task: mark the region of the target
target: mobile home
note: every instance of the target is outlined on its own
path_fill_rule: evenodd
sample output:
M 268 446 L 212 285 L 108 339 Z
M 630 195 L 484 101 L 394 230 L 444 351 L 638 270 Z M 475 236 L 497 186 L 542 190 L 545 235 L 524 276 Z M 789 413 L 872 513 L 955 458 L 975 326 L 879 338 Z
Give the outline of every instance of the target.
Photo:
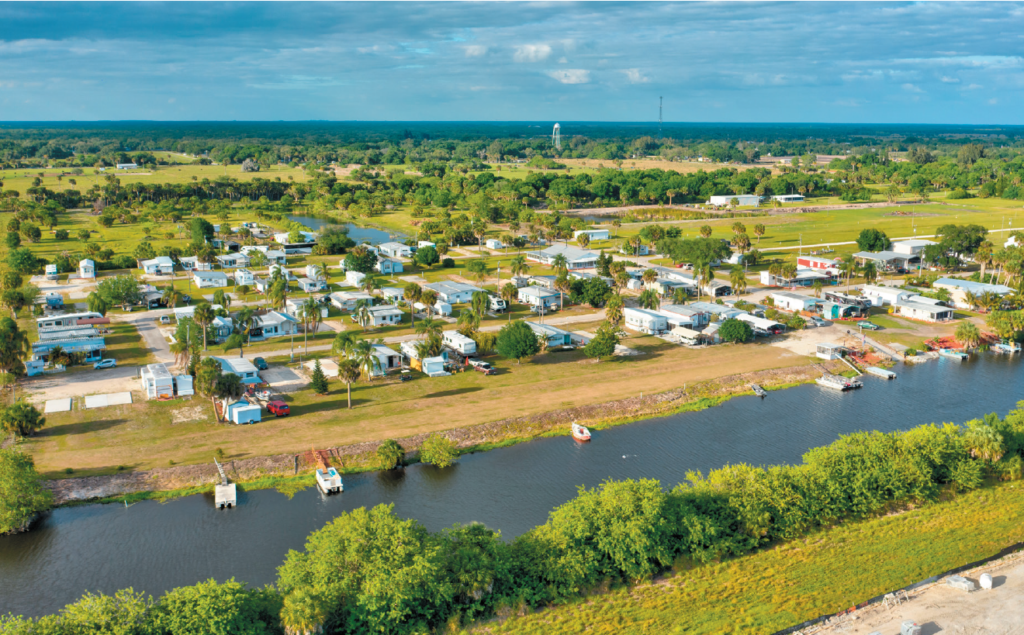
M 477 350 L 476 342 L 470 338 L 463 335 L 456 331 L 444 331 L 442 339 L 443 343 L 450 348 L 466 356 L 474 355 Z
M 668 322 L 666 316 L 650 310 L 630 307 L 623 308 L 626 328 L 648 334 L 659 334 L 668 331 Z

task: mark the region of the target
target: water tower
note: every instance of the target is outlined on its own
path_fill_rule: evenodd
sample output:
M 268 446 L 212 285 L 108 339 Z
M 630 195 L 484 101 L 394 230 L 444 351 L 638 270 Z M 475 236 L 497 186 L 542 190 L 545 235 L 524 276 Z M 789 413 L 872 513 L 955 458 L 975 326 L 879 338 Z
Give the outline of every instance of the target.
M 560 128 L 560 124 L 555 122 L 552 135 L 552 142 L 556 149 L 561 149 Z

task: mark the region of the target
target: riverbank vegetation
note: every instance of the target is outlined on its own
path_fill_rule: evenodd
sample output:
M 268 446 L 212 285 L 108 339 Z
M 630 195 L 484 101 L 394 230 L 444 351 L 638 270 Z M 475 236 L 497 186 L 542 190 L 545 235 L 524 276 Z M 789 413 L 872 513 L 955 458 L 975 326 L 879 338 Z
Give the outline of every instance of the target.
M 552 613 L 481 626 L 478 621 L 568 603 L 611 628 L 670 618 L 690 632 L 764 632 L 843 608 L 879 593 L 991 553 L 1020 540 L 1021 491 L 1017 484 L 983 487 L 989 482 L 1021 479 L 1024 462 L 1024 401 L 1004 418 L 992 414 L 961 426 L 932 424 L 894 433 L 864 432 L 845 436 L 830 445 L 810 450 L 799 465 L 762 468 L 740 465 L 688 476 L 688 481 L 668 490 L 655 480 L 608 481 L 596 489 L 580 489 L 578 496 L 553 511 L 546 523 L 507 543 L 497 533 L 475 523 L 431 534 L 418 521 L 398 519 L 390 506 L 353 510 L 310 535 L 303 551 L 289 551 L 273 590 L 248 591 L 233 585 L 226 594 L 196 592 L 196 587 L 177 588 L 155 602 L 126 590 L 123 602 L 107 596 L 88 596 L 59 615 L 35 620 L 7 617 L 0 625 L 4 634 L 76 633 L 101 619 L 127 633 L 192 633 L 185 626 L 206 610 L 241 632 L 416 633 L 456 630 L 475 623 L 488 630 L 547 632 L 562 616 Z M 634 590 L 640 584 L 645 604 L 614 590 L 611 603 L 593 607 L 578 605 L 580 596 L 619 588 Z M 957 526 L 974 520 L 981 507 L 989 518 L 993 508 L 1007 511 L 971 531 Z M 643 584 L 674 570 L 678 573 L 664 585 Z M 833 573 L 845 564 L 844 574 L 822 579 L 822 559 Z M 805 596 L 791 589 L 817 583 L 824 587 Z M 658 593 L 699 610 L 682 612 Z M 871 558 L 872 567 L 854 566 L 860 558 Z M 893 554 L 894 543 L 908 550 Z
M 35 469 L 33 458 L 15 448 L 0 449 L 0 535 L 25 531 L 37 516 L 50 508 L 52 497 L 51 492 L 43 487 L 41 477 Z

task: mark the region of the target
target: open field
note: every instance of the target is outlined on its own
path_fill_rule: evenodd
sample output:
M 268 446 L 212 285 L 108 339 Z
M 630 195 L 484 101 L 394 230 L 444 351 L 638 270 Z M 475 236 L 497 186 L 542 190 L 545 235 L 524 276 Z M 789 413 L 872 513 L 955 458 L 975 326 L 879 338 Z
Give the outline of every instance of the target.
M 254 427 L 215 423 L 209 401 L 198 397 L 190 402 L 140 402 L 132 405 L 48 415 L 46 429 L 26 442 L 41 471 L 58 478 L 66 467 L 74 468 L 77 474 L 107 473 L 121 465 L 138 469 L 207 461 L 214 448 L 222 447 L 233 459 L 306 450 L 312 445 L 327 446 L 386 439 L 540 413 L 680 388 L 683 384 L 741 372 L 805 365 L 811 360 L 768 345 L 724 346 L 703 350 L 684 349 L 651 337 L 631 337 L 624 342 L 645 354 L 596 363 L 578 351 L 545 354 L 523 364 L 487 357 L 498 370 L 497 376 L 469 372 L 433 379 L 420 375 L 412 382 L 402 383 L 392 378 L 360 382 L 353 387 L 353 410 L 346 409 L 345 385 L 332 379 L 330 394 L 319 398 L 306 389 L 286 396 L 293 414 L 285 419 L 268 418 Z M 199 406 L 203 414 L 194 421 L 174 423 L 174 410 Z
M 505 620 L 479 624 L 470 632 L 499 634 L 596 633 L 631 633 L 753 634 L 770 633 L 824 615 L 848 609 L 873 597 L 998 553 L 1003 549 L 1024 539 L 1024 490 L 1018 482 L 996 486 L 900 514 L 843 525 L 750 555 L 716 564 L 692 567 L 680 562 L 672 575 L 657 581 L 587 597 L 572 604 Z M 953 619 L 935 625 L 924 633 L 950 632 L 1007 633 L 1019 631 L 1019 610 L 1001 612 L 1001 622 L 985 622 L 986 630 L 956 630 Z M 922 625 L 935 611 L 934 600 L 913 599 L 896 611 Z M 1004 606 L 1018 607 L 1024 590 L 1016 579 L 1012 588 L 958 597 L 968 605 L 983 601 L 978 595 L 999 593 Z M 976 611 L 969 611 L 956 619 L 971 617 L 982 619 Z M 991 630 L 1002 622 L 1008 628 Z M 856 632 L 865 633 L 875 629 L 859 628 Z

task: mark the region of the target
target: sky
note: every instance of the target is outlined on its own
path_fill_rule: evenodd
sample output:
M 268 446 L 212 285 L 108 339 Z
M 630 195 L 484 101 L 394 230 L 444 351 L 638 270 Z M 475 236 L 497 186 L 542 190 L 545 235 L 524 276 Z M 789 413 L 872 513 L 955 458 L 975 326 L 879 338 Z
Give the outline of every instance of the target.
M 0 2 L 0 121 L 134 120 L 657 121 L 660 96 L 666 122 L 767 122 L 1024 124 L 1024 5 L 1009 3 L 632 3 L 502 2 L 302 3 Z

